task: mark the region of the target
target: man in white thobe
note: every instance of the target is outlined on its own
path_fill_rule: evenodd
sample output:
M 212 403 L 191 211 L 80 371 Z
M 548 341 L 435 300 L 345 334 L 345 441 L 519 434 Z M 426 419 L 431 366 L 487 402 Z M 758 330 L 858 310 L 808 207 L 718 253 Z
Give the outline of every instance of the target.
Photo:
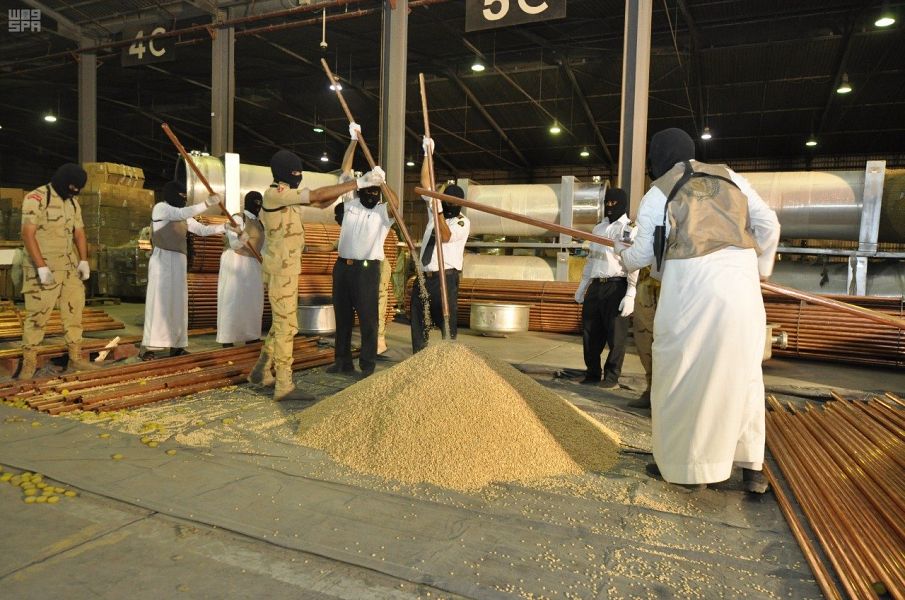
M 166 184 L 163 191 L 164 201 L 158 202 L 152 210 L 152 242 L 154 247 L 148 265 L 148 276 L 141 358 L 147 360 L 157 358 L 155 351 L 168 350 L 170 357 L 186 354 L 185 348 L 188 344 L 187 237 L 188 232 L 201 236 L 224 234 L 228 225 L 203 225 L 193 218 L 219 203 L 220 199 L 218 195 L 209 196 L 205 202 L 187 206 L 184 186 L 173 181 Z
M 217 300 L 217 342 L 226 346 L 258 340 L 261 336 L 264 295 L 261 264 L 248 247 L 254 247 L 261 255 L 265 239 L 264 229 L 258 217 L 263 201 L 263 195 L 255 190 L 245 194 L 243 212 L 232 217 L 244 231 L 244 235 L 238 235 L 232 231 L 225 232 L 227 245 L 220 259 Z
M 649 147 L 649 166 L 653 185 L 643 198 L 638 212 L 638 233 L 633 245 L 618 250 L 627 269 L 634 270 L 650 265 L 662 270 L 662 287 L 654 324 L 652 391 L 651 396 L 654 465 L 649 465 L 648 473 L 659 474 L 670 483 L 699 487 L 729 479 L 733 465 L 741 467 L 746 491 L 763 493 L 768 488 L 762 473 L 765 439 L 764 385 L 761 366 L 766 320 L 759 281 L 771 274 L 780 231 L 777 217 L 745 179 L 723 165 L 710 165 L 694 161 L 694 142 L 685 131 L 669 128 L 654 135 Z

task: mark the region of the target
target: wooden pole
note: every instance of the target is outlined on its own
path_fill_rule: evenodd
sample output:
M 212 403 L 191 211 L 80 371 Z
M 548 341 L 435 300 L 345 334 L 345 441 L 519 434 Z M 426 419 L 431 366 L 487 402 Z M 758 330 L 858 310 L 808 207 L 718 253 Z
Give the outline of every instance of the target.
M 439 225 L 440 212 L 436 200 L 432 200 L 430 204 L 434 220 L 434 234 L 436 241 L 436 247 L 439 275 L 444 334 L 449 338 L 449 306 L 447 294 L 447 284 L 445 278 L 445 262 L 443 250 L 443 241 L 440 234 Z M 428 113 L 425 81 L 423 73 L 419 73 L 419 79 L 425 137 L 430 138 L 429 118 Z M 430 152 L 426 152 L 425 159 L 428 165 L 430 190 L 437 191 L 432 154 L 433 148 Z
M 209 183 L 169 126 L 165 121 L 161 126 L 164 131 L 189 166 L 207 190 L 210 196 L 216 194 Z M 232 226 L 238 228 L 238 225 L 224 205 L 222 198 L 218 204 L 221 211 L 228 219 Z M 249 241 L 245 241 L 246 246 L 259 262 L 262 262 L 262 257 L 256 248 L 251 245 Z
M 504 210 L 425 189 L 416 186 L 416 193 L 439 199 L 473 209 L 559 233 L 564 233 L 578 239 L 586 240 L 613 247 L 614 241 L 575 229 L 547 222 Z M 798 290 L 769 282 L 761 282 L 761 289 L 805 301 L 809 303 L 826 307 L 857 316 L 901 330 L 905 330 L 905 319 L 832 299 L 811 294 Z

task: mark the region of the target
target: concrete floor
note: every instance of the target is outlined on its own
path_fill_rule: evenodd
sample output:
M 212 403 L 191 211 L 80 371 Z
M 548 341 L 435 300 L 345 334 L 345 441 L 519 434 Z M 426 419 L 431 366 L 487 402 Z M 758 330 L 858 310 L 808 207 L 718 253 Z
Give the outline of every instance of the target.
M 0 461 L 8 469 L 46 467 L 61 485 L 79 490 L 80 496 L 52 505 L 26 505 L 18 488 L 0 484 L 0 596 L 9 598 L 58 597 L 75 598 L 525 598 L 820 597 L 771 495 L 751 503 L 733 481 L 694 495 L 643 476 L 649 450 L 649 415 L 625 407 L 643 389 L 643 372 L 635 353 L 627 354 L 621 390 L 605 391 L 549 376 L 554 369 L 583 369 L 581 343 L 577 336 L 530 333 L 504 339 L 479 336 L 462 329 L 459 341 L 538 374 L 536 378 L 617 431 L 624 441 L 624 458 L 613 472 L 544 491 L 500 485 L 474 498 L 419 488 L 384 488 L 292 443 L 294 416 L 306 407 L 277 406 L 247 385 L 140 408 L 121 421 L 81 422 L 0 406 Z M 905 392 L 905 372 L 801 361 L 771 360 L 764 367 L 767 385 Z M 323 397 L 354 381 L 316 369 L 298 374 L 295 380 Z M 137 439 L 151 420 L 166 428 L 153 432 L 163 447 L 178 449 L 178 467 L 153 455 Z M 413 532 L 411 548 L 399 541 L 377 560 L 349 550 L 360 545 L 383 550 L 388 530 Z M 395 322 L 387 327 L 392 356 L 400 360 L 410 355 L 408 326 Z M 140 333 L 141 304 L 104 307 L 127 324 L 126 334 Z M 142 469 L 120 473 L 108 460 L 109 446 L 117 448 Z M 330 513 L 325 498 L 338 489 L 347 495 L 340 505 L 356 518 Z M 280 533 L 262 534 L 254 519 L 281 520 Z M 215 346 L 212 336 L 191 339 L 190 350 Z M 218 511 L 234 501 L 241 516 L 226 518 Z M 258 491 L 241 512 L 239 498 L 251 486 Z M 187 489 L 204 488 L 203 502 L 183 495 Z M 223 482 L 205 480 L 225 470 Z M 267 502 L 270 485 L 281 491 Z M 417 515 L 422 519 L 415 529 L 406 529 Z M 100 444 L 98 430 L 112 434 Z

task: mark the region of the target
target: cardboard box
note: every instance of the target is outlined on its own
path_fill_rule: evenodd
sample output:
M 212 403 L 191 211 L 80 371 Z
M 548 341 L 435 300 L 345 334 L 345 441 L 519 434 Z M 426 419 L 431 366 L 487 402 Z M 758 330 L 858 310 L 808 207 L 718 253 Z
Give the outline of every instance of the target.
M 83 167 L 88 175 L 88 184 L 94 186 L 104 184 L 120 185 L 125 187 L 138 188 L 142 188 L 144 184 L 144 173 L 141 168 L 115 163 L 84 163 Z
M 0 188 L 0 201 L 8 202 L 10 207 L 21 211 L 22 203 L 26 192 L 24 189 L 16 188 Z

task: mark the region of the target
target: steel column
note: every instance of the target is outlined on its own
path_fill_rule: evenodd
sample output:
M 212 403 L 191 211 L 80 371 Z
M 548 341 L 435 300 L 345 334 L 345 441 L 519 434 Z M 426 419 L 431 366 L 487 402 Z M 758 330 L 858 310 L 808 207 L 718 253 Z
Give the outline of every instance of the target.
M 97 162 L 97 54 L 85 52 L 79 55 L 78 66 L 78 159 L 80 163 Z M 84 37 L 79 44 L 84 47 L 92 45 L 94 41 Z
M 235 31 L 233 27 L 214 30 L 211 51 L 211 155 L 216 156 L 222 156 L 226 153 L 233 151 L 234 111 L 235 89 L 235 62 L 234 51 Z M 225 14 L 220 16 L 225 19 Z
M 630 203 L 630 215 L 636 215 L 638 205 L 644 192 L 650 59 L 652 4 L 653 0 L 630 0 L 626 2 L 622 91 L 622 103 L 620 133 L 619 166 L 617 185 L 627 192 Z
M 408 16 L 409 6 L 408 0 L 398 0 L 394 9 L 386 2 L 383 7 L 381 46 L 380 128 L 379 163 L 386 172 L 386 184 L 400 194 L 404 188 L 404 167 L 406 124 L 405 103 L 406 97 Z M 403 208 L 402 197 L 398 209 L 401 215 Z
M 858 252 L 862 255 L 849 257 L 848 280 L 849 294 L 863 296 L 867 295 L 866 284 L 867 280 L 868 258 L 863 253 L 875 254 L 878 250 L 878 236 L 886 161 L 868 161 L 866 166 L 861 215 Z

